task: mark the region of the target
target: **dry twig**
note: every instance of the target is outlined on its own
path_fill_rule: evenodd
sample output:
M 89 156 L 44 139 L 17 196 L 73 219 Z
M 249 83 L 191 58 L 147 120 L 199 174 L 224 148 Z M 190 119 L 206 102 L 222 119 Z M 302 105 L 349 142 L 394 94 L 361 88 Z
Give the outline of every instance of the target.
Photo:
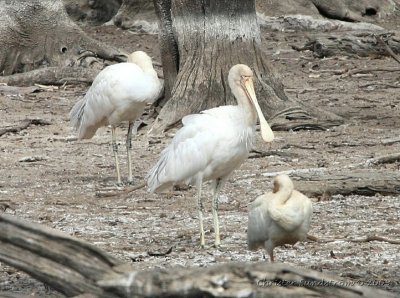
M 107 197 L 116 197 L 122 195 L 124 195 L 142 188 L 146 186 L 147 184 L 148 183 L 144 182 L 140 184 L 123 190 L 123 191 L 112 192 L 108 192 L 100 191 L 96 192 L 96 197 L 102 198 Z
M 339 241 L 357 242 L 361 243 L 362 242 L 366 242 L 377 241 L 386 242 L 391 244 L 395 244 L 399 245 L 400 244 L 400 240 L 390 239 L 389 239 L 385 237 L 374 235 L 369 235 L 367 236 L 362 238 L 350 239 L 344 238 L 324 239 L 319 239 L 315 237 L 315 241 L 319 243 L 327 243 Z M 308 237 L 312 237 L 314 236 L 307 235 L 307 239 L 314 241 L 314 239 Z
M 41 125 L 41 126 L 45 125 L 49 125 L 51 124 L 49 121 L 41 119 L 25 119 L 18 125 L 10 127 L 8 127 L 0 129 L 0 136 L 1 136 L 7 133 L 17 133 L 23 130 L 28 128 L 31 125 Z
M 396 55 L 386 42 L 382 39 L 382 36 L 376 36 L 377 41 L 384 47 L 390 56 L 394 58 L 394 60 L 396 60 L 399 64 L 400 62 L 400 57 Z

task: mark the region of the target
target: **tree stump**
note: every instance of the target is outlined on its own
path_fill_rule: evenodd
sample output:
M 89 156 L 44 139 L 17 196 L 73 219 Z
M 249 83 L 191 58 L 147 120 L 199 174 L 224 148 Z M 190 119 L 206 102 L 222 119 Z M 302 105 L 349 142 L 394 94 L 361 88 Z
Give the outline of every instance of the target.
M 229 69 L 234 65 L 240 63 L 249 65 L 254 70 L 256 85 L 256 92 L 262 110 L 273 126 L 275 122 L 296 120 L 311 127 L 318 117 L 320 126 L 336 125 L 342 122 L 340 117 L 321 111 L 317 112 L 312 108 L 288 98 L 284 92 L 280 80 L 274 73 L 266 59 L 260 45 L 260 31 L 256 16 L 254 0 L 238 1 L 227 0 L 217 1 L 172 0 L 156 0 L 155 4 L 161 18 L 161 56 L 168 57 L 168 61 L 164 66 L 164 76 L 171 79 L 166 80 L 166 90 L 170 90 L 171 96 L 162 108 L 152 128 L 152 132 L 157 134 L 176 123 L 185 115 L 199 112 L 206 109 L 223 105 L 236 104 L 228 86 L 227 77 Z

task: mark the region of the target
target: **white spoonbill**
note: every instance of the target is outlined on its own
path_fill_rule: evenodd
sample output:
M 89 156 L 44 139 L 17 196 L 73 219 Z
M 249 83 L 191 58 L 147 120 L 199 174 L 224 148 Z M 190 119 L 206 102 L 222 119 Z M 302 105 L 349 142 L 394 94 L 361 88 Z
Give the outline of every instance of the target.
M 258 113 L 262 137 L 267 142 L 272 142 L 274 134 L 264 117 L 258 104 L 253 85 L 253 72 L 247 65 L 239 64 L 232 67 L 229 72 L 228 81 L 233 94 L 237 100 L 238 105 L 223 106 L 203 111 L 199 114 L 188 115 L 183 118 L 183 127 L 177 132 L 169 146 L 162 151 L 160 159 L 148 174 L 148 187 L 151 192 L 160 191 L 179 183 L 195 184 L 197 188 L 198 211 L 200 224 L 200 243 L 203 248 L 205 244 L 203 224 L 203 206 L 201 189 L 203 181 L 212 180 L 213 195 L 212 204 L 212 210 L 215 233 L 215 247 L 220 245 L 218 214 L 219 191 L 222 185 L 230 174 L 246 160 L 253 145 L 255 136 L 255 129 Z
M 128 184 L 133 182 L 132 176 L 131 153 L 132 147 L 131 138 L 133 125 L 134 121 L 141 116 L 147 103 L 152 103 L 158 98 L 162 85 L 153 67 L 151 58 L 144 51 L 136 51 L 129 55 L 126 63 L 119 63 L 107 67 L 100 72 L 95 79 L 84 97 L 75 104 L 70 113 L 70 119 L 72 124 L 78 132 L 78 139 L 89 139 L 93 137 L 99 127 L 111 125 L 112 135 L 112 146 L 115 160 L 117 176 L 117 184 L 122 185 L 117 152 L 118 150 L 115 131 L 117 126 L 123 121 L 128 121 L 128 129 L 126 142 L 126 146 L 128 162 Z
M 293 181 L 286 175 L 279 175 L 274 178 L 272 191 L 258 197 L 252 204 L 249 213 L 247 234 L 248 242 L 248 249 L 255 250 L 260 247 L 264 247 L 268 253 L 272 262 L 274 261 L 273 250 L 276 246 L 287 244 L 293 245 L 298 241 L 303 241 L 307 238 L 307 234 L 309 230 L 312 212 L 312 204 L 309 198 L 294 189 Z

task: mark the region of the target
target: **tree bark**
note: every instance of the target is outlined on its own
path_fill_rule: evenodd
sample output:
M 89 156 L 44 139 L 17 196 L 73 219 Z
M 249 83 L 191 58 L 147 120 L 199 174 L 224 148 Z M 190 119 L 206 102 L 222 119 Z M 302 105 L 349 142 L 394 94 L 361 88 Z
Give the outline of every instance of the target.
M 24 221 L 8 214 L 1 214 L 0 219 L 0 261 L 20 269 L 64 294 L 68 297 L 86 294 L 95 297 L 208 297 L 296 297 L 304 296 L 323 297 L 396 297 L 391 293 L 367 287 L 352 285 L 347 281 L 342 281 L 336 278 L 312 270 L 297 268 L 284 264 L 264 262 L 258 263 L 227 263 L 205 268 L 173 268 L 142 271 L 136 271 L 129 264 L 122 264 L 104 252 L 87 243 L 45 226 Z
M 170 38 L 161 46 L 161 56 L 173 54 L 178 62 L 178 72 L 175 80 L 166 81 L 166 89 L 172 90 L 171 96 L 161 110 L 152 128 L 152 133 L 157 134 L 179 121 L 183 116 L 206 109 L 223 105 L 236 104 L 228 86 L 227 75 L 230 67 L 238 63 L 248 64 L 253 70 L 256 80 L 256 91 L 261 107 L 273 126 L 275 120 L 283 119 L 286 121 L 295 119 L 312 126 L 316 118 L 312 109 L 287 97 L 279 79 L 272 70 L 260 46 L 260 31 L 255 12 L 255 5 L 254 0 L 239 1 L 225 0 L 218 1 L 176 0 L 155 0 L 156 7 L 161 7 L 161 11 L 170 12 L 172 28 L 167 28 L 168 22 L 160 22 L 161 27 L 166 33 L 160 39 Z M 319 111 L 317 112 L 329 127 L 333 119 L 341 123 L 340 117 Z M 168 78 L 171 71 L 175 77 L 173 58 L 170 64 L 164 71 L 164 76 Z M 162 14 L 163 18 L 169 17 Z
M 171 0 L 154 0 L 154 5 L 156 14 L 159 20 L 159 41 L 161 56 L 161 60 L 163 68 L 163 72 L 169 75 L 165 76 L 164 74 L 164 95 L 161 99 L 157 104 L 162 106 L 165 105 L 166 101 L 171 97 L 172 89 L 177 77 L 179 66 L 179 52 L 176 40 L 173 31 L 171 15 Z

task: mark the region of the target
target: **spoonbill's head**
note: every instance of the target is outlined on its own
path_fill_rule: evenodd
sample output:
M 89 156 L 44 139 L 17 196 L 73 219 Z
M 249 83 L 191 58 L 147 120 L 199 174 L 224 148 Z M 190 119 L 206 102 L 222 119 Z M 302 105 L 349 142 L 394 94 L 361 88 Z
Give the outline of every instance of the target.
M 279 191 L 280 189 L 284 187 L 293 189 L 293 183 L 289 176 L 285 174 L 283 174 L 276 176 L 273 180 L 273 193 L 275 193 Z
M 153 69 L 152 60 L 150 56 L 146 53 L 143 51 L 136 51 L 128 55 L 127 62 L 129 63 L 133 63 L 137 65 L 143 69 L 144 70 L 151 69 L 149 68 Z
M 246 65 L 242 64 L 238 64 L 233 66 L 230 70 L 228 75 L 228 79 L 229 85 L 233 93 L 239 102 L 242 100 L 241 92 L 236 92 L 239 90 L 243 90 L 248 102 L 254 107 L 257 113 L 260 123 L 261 134 L 264 141 L 267 142 L 271 142 L 274 138 L 274 134 L 266 120 L 262 112 L 257 100 L 254 88 L 253 78 L 254 76 L 252 70 Z

